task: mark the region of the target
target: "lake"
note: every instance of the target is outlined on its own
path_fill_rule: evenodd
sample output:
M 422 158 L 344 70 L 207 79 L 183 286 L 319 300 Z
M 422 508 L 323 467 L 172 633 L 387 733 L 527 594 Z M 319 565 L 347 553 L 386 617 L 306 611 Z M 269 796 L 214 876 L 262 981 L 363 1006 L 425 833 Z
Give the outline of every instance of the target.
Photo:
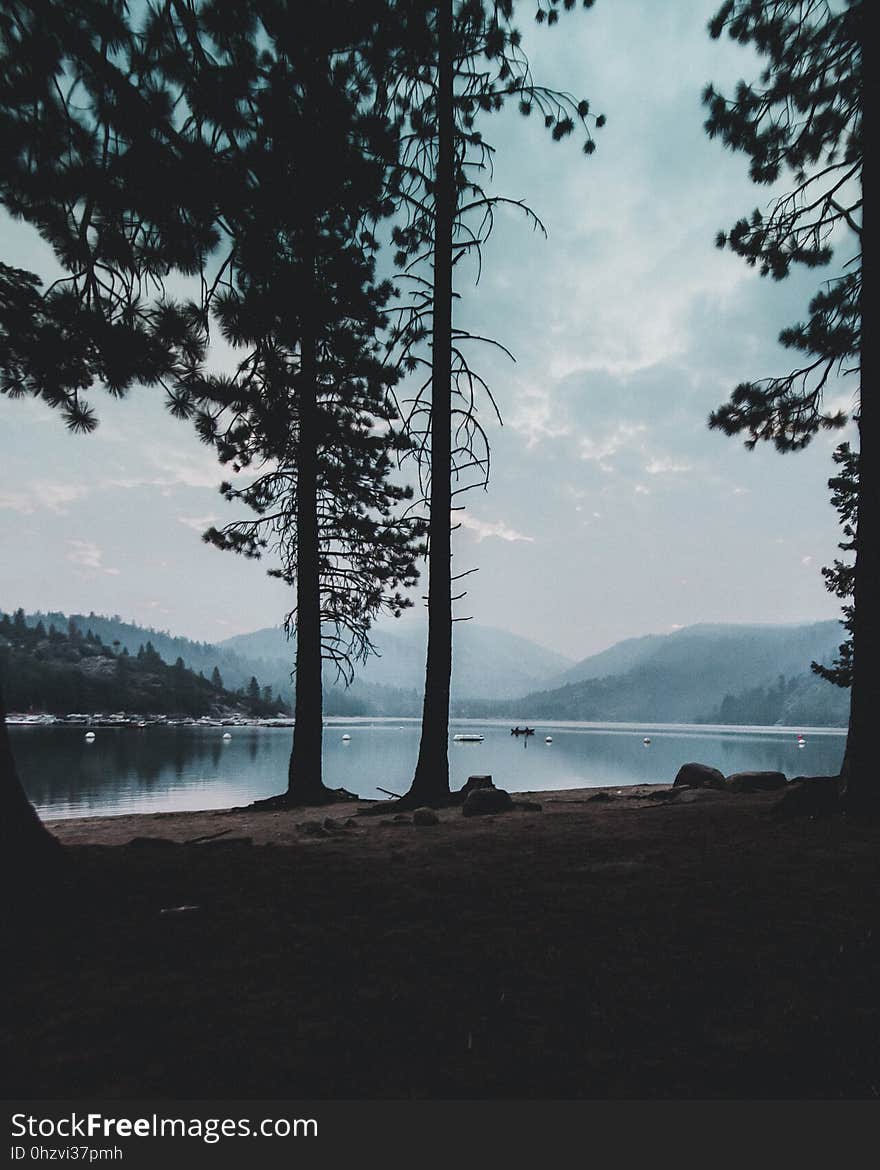
M 83 727 L 9 728 L 22 782 L 30 798 L 45 819 L 235 807 L 285 790 L 292 729 L 251 727 L 96 728 L 94 742 L 85 742 Z M 511 736 L 508 723 L 454 720 L 449 733 L 484 734 L 483 743 L 449 742 L 451 786 L 458 789 L 471 774 L 491 774 L 496 784 L 513 792 L 671 782 L 683 762 L 698 761 L 718 768 L 726 774 L 742 770 L 779 770 L 788 776 L 837 774 L 842 760 L 846 730 L 567 723 L 536 724 L 536 734 L 527 740 Z M 382 798 L 378 786 L 402 794 L 408 787 L 418 753 L 419 721 L 396 719 L 328 720 L 324 735 L 324 780 L 329 786 L 345 788 L 365 798 Z M 805 743 L 798 747 L 797 732 L 804 734 Z

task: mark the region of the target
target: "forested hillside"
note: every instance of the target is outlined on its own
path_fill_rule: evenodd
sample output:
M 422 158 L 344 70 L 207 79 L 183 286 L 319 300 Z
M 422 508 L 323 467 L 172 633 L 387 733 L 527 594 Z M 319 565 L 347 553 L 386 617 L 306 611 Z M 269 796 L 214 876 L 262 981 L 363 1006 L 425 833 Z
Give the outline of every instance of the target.
M 165 663 L 149 639 L 131 654 L 126 646 L 109 646 L 89 627 L 84 634 L 74 621 L 59 629 L 54 623 L 29 625 L 20 609 L 13 615 L 0 614 L 0 680 L 9 711 L 37 711 L 53 714 L 120 712 L 128 714 L 198 716 L 215 713 L 238 713 L 255 716 L 273 716 L 287 708 L 253 676 L 240 691 L 226 690 L 217 672 L 210 679 L 187 668 L 181 656 L 172 664 Z

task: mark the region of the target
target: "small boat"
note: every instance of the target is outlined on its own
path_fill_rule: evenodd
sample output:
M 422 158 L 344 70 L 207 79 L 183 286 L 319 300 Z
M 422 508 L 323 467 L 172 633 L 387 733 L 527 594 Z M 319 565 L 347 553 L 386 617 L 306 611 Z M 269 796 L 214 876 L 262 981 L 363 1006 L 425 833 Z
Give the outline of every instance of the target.
M 511 734 L 517 736 L 523 735 L 526 736 L 530 736 L 535 734 L 535 729 L 527 727 L 521 728 L 518 725 L 511 729 Z
M 456 734 L 453 738 L 454 742 L 483 742 L 484 738 L 483 734 Z

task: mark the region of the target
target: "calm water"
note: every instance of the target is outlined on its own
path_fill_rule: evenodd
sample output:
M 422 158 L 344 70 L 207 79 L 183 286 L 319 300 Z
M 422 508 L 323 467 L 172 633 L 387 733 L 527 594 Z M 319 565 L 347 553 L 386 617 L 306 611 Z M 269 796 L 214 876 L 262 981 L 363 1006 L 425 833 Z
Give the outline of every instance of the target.
M 19 728 L 9 728 L 22 780 L 32 801 L 46 818 L 232 807 L 284 790 L 292 732 L 289 728 L 197 728 L 97 729 L 94 743 L 86 743 L 81 727 Z M 451 787 L 460 787 L 470 774 L 491 774 L 496 784 L 514 792 L 672 781 L 682 762 L 699 761 L 716 767 L 726 774 L 741 770 L 779 770 L 788 775 L 837 773 L 842 759 L 845 731 L 825 729 L 718 728 L 644 725 L 540 724 L 528 742 L 510 735 L 508 724 L 456 720 L 450 733 L 483 733 L 484 743 L 450 743 Z M 324 749 L 325 783 L 368 797 L 382 797 L 376 785 L 401 794 L 407 789 L 417 757 L 419 728 L 417 720 L 333 720 L 325 726 Z M 804 731 L 806 745 L 797 747 L 797 730 Z

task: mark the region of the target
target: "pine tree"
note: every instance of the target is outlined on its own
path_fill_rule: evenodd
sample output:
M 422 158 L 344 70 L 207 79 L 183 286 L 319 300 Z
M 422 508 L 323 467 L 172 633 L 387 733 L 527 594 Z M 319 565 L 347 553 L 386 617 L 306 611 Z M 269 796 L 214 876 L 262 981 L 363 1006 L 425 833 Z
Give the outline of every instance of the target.
M 491 170 L 492 150 L 477 127 L 477 120 L 514 100 L 525 117 L 537 111 L 555 142 L 568 137 L 579 123 L 586 132 L 585 153 L 592 154 L 595 144 L 587 125 L 602 126 L 605 117 L 591 115 L 588 101 L 535 84 L 513 18 L 513 0 L 440 0 L 435 5 L 398 5 L 402 44 L 412 46 L 412 56 L 402 53 L 398 67 L 406 81 L 390 91 L 389 100 L 407 121 L 403 155 L 393 188 L 407 219 L 395 229 L 398 262 L 413 288 L 411 304 L 401 312 L 399 339 L 402 364 L 410 373 L 426 365 L 430 375 L 412 394 L 408 418 L 429 517 L 428 645 L 421 739 L 414 779 L 405 800 L 409 803 L 441 803 L 449 798 L 448 735 L 454 601 L 450 515 L 459 493 L 489 481 L 489 444 L 475 404 L 478 393 L 484 392 L 493 411 L 499 413 L 494 397 L 467 357 L 468 343 L 478 340 L 453 315 L 455 265 L 479 250 L 491 231 L 497 207 L 513 203 L 539 228 L 541 223 L 524 204 L 485 192 L 483 184 Z M 573 0 L 538 6 L 537 21 L 555 25 L 561 8 L 572 9 Z
M 384 185 L 395 138 L 369 107 L 375 80 L 365 56 L 386 5 L 334 3 L 304 17 L 259 0 L 252 0 L 244 35 L 239 5 L 226 26 L 215 20 L 209 32 L 191 23 L 175 35 L 187 48 L 188 103 L 195 114 L 191 131 L 225 144 L 233 177 L 218 197 L 218 213 L 228 235 L 228 261 L 205 306 L 226 337 L 243 355 L 233 376 L 189 378 L 180 391 L 199 404 L 198 426 L 225 462 L 255 474 L 245 487 L 223 484 L 225 498 L 245 503 L 256 515 L 207 531 L 206 540 L 249 557 L 277 553 L 281 567 L 270 569 L 296 591 L 286 627 L 296 633 L 296 705 L 287 799 L 306 804 L 333 798 L 321 775 L 322 658 L 328 658 L 349 678 L 352 660 L 370 653 L 371 622 L 382 610 L 398 612 L 409 603 L 403 591 L 414 582 L 419 527 L 396 513 L 412 492 L 392 483 L 393 455 L 402 441 L 395 435 L 389 390 L 396 371 L 382 362 L 376 337 L 385 327 L 384 307 L 392 286 L 375 278 L 376 225 L 390 209 Z M 233 79 L 235 101 L 203 114 L 216 90 L 218 72 Z M 199 52 L 211 47 L 211 68 L 206 70 Z
M 0 264 L 0 393 L 13 397 L 33 394 L 59 410 L 71 431 L 89 432 L 98 422 L 85 393 L 98 384 L 117 397 L 137 382 L 150 385 L 178 380 L 203 353 L 204 339 L 198 319 L 161 298 L 162 283 L 171 269 L 196 273 L 219 238 L 205 211 L 210 205 L 211 175 L 174 127 L 174 95 L 156 85 L 145 64 L 143 31 L 133 23 L 126 0 L 94 0 L 93 4 L 57 5 L 45 0 L 17 0 L 0 4 L 0 197 L 8 212 L 36 227 L 65 272 L 45 290 L 40 276 Z
M 155 85 L 144 62 L 145 39 L 132 23 L 126 0 L 94 0 L 93 4 L 59 5 L 46 0 L 11 0 L 0 4 L 0 199 L 7 211 L 37 228 L 64 273 L 45 290 L 40 276 L 0 263 L 0 394 L 13 398 L 32 394 L 58 410 L 71 431 L 90 432 L 98 422 L 85 393 L 97 385 L 120 397 L 133 383 L 177 385 L 204 355 L 205 339 L 199 315 L 162 300 L 163 281 L 171 271 L 197 273 L 219 238 L 210 216 L 212 174 L 176 131 L 174 96 Z M 17 844 L 7 855 L 19 864 L 45 856 L 53 840 L 42 827 L 20 786 L 4 725 L 0 742 L 0 796 L 5 828 Z M 169 405 L 179 411 L 178 399 L 171 395 Z
M 863 101 L 863 46 L 867 19 L 863 0 L 798 2 L 794 0 L 727 0 L 709 25 L 713 38 L 726 33 L 744 45 L 753 45 L 765 62 L 758 84 L 740 82 L 732 99 L 726 99 L 710 85 L 705 92 L 708 133 L 749 156 L 751 179 L 767 185 L 786 175 L 792 186 L 774 201 L 768 215 L 756 210 L 716 240 L 774 279 L 783 279 L 796 264 L 817 268 L 833 260 L 832 240 L 848 249 L 846 263 L 811 300 L 807 320 L 781 332 L 780 342 L 806 359 L 788 374 L 738 385 L 727 402 L 711 415 L 709 424 L 731 435 L 745 432 L 747 448 L 769 440 L 782 452 L 802 449 L 819 431 L 844 425 L 845 414 L 825 408 L 825 393 L 838 377 L 855 376 L 859 441 L 856 506 L 852 526 L 856 552 L 852 576 L 851 716 L 841 776 L 844 795 L 849 808 L 875 808 L 880 802 L 872 761 L 874 717 L 880 703 L 880 476 L 877 466 L 880 443 L 880 408 L 867 390 L 871 351 L 862 335 Z
M 851 601 L 854 589 L 854 564 L 837 558 L 831 566 L 822 569 L 827 589 L 844 602 L 842 623 L 848 635 L 838 649 L 838 656 L 829 667 L 815 662 L 810 665 L 813 671 L 836 685 L 847 688 L 852 686 L 854 609 Z M 837 510 L 844 538 L 838 546 L 842 552 L 850 553 L 856 550 L 856 520 L 858 497 L 858 454 L 851 450 L 849 443 L 843 442 L 834 452 L 833 459 L 840 469 L 837 475 L 828 480 L 828 485 L 832 493 L 831 501 Z

